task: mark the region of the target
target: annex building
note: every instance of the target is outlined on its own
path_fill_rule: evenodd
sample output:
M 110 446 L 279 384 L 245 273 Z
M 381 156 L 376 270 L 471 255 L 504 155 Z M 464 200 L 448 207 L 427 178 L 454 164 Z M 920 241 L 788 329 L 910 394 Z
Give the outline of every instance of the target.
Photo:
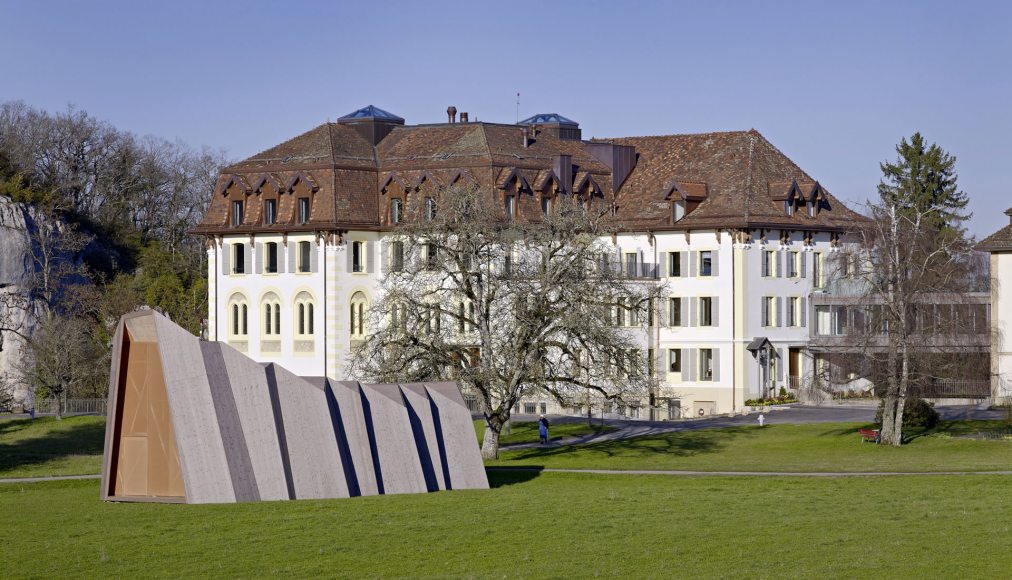
M 845 243 L 844 234 L 860 217 L 755 130 L 693 134 L 584 140 L 578 123 L 558 114 L 536 115 L 517 124 L 474 122 L 450 107 L 446 123 L 415 125 L 371 105 L 329 122 L 222 170 L 207 212 L 196 232 L 207 238 L 209 296 L 208 339 L 226 342 L 257 361 L 279 364 L 297 375 L 345 380 L 350 347 L 370 333 L 364 313 L 379 295 L 382 277 L 392 262 L 387 242 L 402 219 L 434 203 L 440 189 L 462 180 L 498 197 L 505 217 L 536 218 L 559 195 L 593 196 L 613 204 L 623 233 L 606 241 L 625 275 L 648 284 L 666 280 L 670 293 L 658 317 L 640 333 L 642 353 L 664 384 L 650 398 L 655 418 L 734 412 L 766 387 L 798 389 L 821 365 L 809 347 L 817 325 L 831 328 L 830 310 L 816 311 L 812 298 L 827 292 L 827 259 Z M 547 400 L 530 399 L 517 412 L 561 412 Z M 647 418 L 647 397 L 640 404 L 620 410 L 630 416 Z

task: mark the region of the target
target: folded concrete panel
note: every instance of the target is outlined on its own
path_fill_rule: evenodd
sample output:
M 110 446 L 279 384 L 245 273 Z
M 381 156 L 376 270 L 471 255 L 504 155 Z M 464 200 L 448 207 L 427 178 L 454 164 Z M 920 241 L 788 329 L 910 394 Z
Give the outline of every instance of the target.
M 335 439 L 341 452 L 348 478 L 348 486 L 352 495 L 361 495 L 366 496 L 379 494 L 376 473 L 364 411 L 360 386 L 358 382 L 350 381 L 329 381 L 325 382 L 330 398 L 332 416 L 335 432 Z
M 442 443 L 436 431 L 432 405 L 423 383 L 401 384 L 401 390 L 406 402 L 420 461 L 426 481 L 427 491 L 437 491 L 447 489 L 444 478 Z
M 289 499 L 288 492 L 265 368 L 261 365 L 224 343 L 207 343 L 221 345 L 220 355 L 228 376 L 256 484 L 259 499 L 266 500 Z
M 199 340 L 161 315 L 152 314 L 157 339 L 182 475 L 187 503 L 219 503 L 236 501 L 207 375 Z
M 426 388 L 433 406 L 437 409 L 436 416 L 444 452 L 447 489 L 485 489 L 489 488 L 487 477 L 479 449 L 471 415 L 456 384 L 451 382 L 426 383 Z
M 280 419 L 286 439 L 291 481 L 294 499 L 350 497 L 338 447 L 335 443 L 333 426 L 324 390 L 291 373 L 282 367 L 272 364 L 269 369 L 273 374 L 280 406 Z
M 371 435 L 372 448 L 377 469 L 377 483 L 381 494 L 414 493 L 426 492 L 427 488 L 407 410 L 399 385 L 395 384 L 379 384 L 375 385 L 362 385 L 363 402 L 366 412 L 367 428 Z

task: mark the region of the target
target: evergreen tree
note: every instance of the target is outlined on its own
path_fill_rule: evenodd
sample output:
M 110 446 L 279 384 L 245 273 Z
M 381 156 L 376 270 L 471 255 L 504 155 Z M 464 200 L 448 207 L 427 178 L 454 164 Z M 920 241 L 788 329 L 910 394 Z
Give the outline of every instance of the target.
M 954 229 L 959 231 L 961 223 L 970 217 L 970 213 L 963 213 L 968 203 L 967 194 L 958 188 L 955 167 L 956 158 L 946 152 L 936 144 L 927 145 L 923 136 L 918 131 L 908 140 L 904 137 L 896 148 L 898 156 L 895 163 L 884 162 L 879 164 L 884 176 L 878 187 L 883 204 L 894 205 L 899 209 L 926 214 L 938 230 Z

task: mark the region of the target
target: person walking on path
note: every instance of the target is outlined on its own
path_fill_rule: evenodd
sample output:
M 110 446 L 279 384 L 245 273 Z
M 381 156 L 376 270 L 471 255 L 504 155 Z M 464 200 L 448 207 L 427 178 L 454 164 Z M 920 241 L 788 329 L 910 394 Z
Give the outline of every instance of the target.
M 546 417 L 542 413 L 539 420 L 539 432 L 541 444 L 545 445 L 549 443 L 548 442 L 549 434 L 548 435 L 549 422 Z

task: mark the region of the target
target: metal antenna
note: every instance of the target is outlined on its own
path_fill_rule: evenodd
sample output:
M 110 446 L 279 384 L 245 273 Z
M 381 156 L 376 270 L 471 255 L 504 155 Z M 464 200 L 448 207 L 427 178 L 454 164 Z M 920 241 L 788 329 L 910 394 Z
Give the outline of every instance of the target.
M 520 94 L 521 93 L 517 92 L 516 101 L 516 123 L 519 124 L 519 118 L 520 98 Z

